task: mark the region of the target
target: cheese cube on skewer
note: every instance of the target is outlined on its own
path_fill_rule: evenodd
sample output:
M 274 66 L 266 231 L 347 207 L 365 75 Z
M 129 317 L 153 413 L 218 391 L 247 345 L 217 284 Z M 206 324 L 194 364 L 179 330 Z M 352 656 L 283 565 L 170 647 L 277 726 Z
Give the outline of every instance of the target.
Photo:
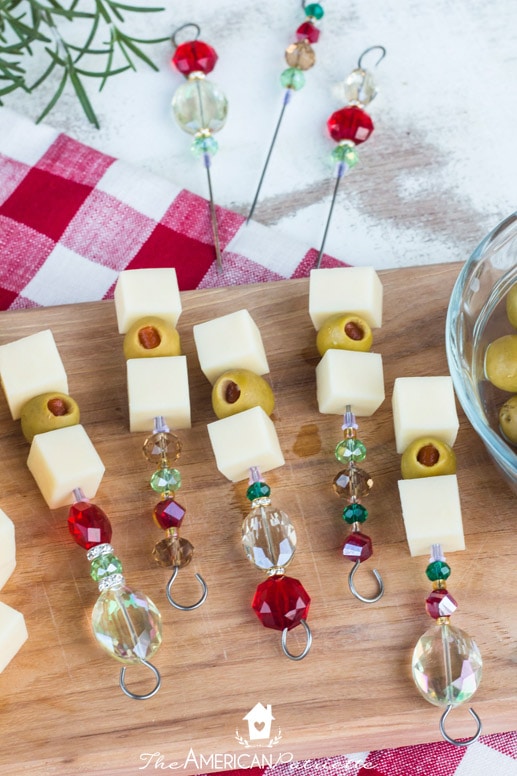
M 425 376 L 423 377 L 400 377 L 395 380 L 392 398 L 393 418 L 397 453 L 402 454 L 412 441 L 425 436 L 433 436 L 453 447 L 459 427 L 452 381 L 451 376 Z
M 144 431 L 148 432 L 152 430 L 154 417 L 163 416 L 168 426 L 172 429 L 191 428 L 191 420 L 187 362 L 185 356 L 173 356 L 169 357 L 132 359 L 127 360 L 127 378 L 130 432 Z
M 22 613 L 0 601 L 0 673 L 3 671 L 19 650 L 28 637 L 25 621 Z
M 247 369 L 259 375 L 269 373 L 268 363 L 260 332 L 251 315 L 245 308 L 236 312 L 228 314 L 194 326 L 193 330 L 194 338 L 201 369 L 209 381 L 213 384 L 222 373 L 231 369 Z
M 402 480 L 398 483 L 405 529 L 411 556 L 424 555 L 428 554 L 432 544 L 440 543 L 444 552 L 464 551 L 465 547 L 459 492 L 456 474 L 440 476 Z
M 16 565 L 15 530 L 14 524 L 6 514 L 0 508 L 0 589 L 4 586 L 14 570 Z
M 81 488 L 88 499 L 94 497 L 102 479 L 105 468 L 96 450 L 82 425 L 76 425 L 34 435 L 27 461 L 27 465 L 33 476 L 48 507 L 52 509 L 71 504 L 74 500 L 73 491 L 77 488 Z
M 337 267 L 337 268 L 312 269 L 310 275 L 309 300 L 309 313 L 315 328 L 318 332 L 327 318 L 333 315 L 347 312 L 357 314 L 365 320 L 371 328 L 381 327 L 382 323 L 383 299 L 383 291 L 382 284 L 375 270 L 371 267 Z
M 68 385 L 67 376 L 51 330 L 47 329 L 1 346 L 0 351 L 0 378 L 13 420 L 20 418 L 22 408 L 27 401 L 40 394 L 53 391 L 68 394 Z
M 115 306 L 119 333 L 125 334 L 133 323 L 142 318 L 150 316 L 161 318 L 169 322 L 175 327 L 182 311 L 181 301 L 175 268 L 157 268 L 151 269 L 124 270 L 119 274 L 114 293 Z
M 382 359 L 380 354 L 365 352 L 360 352 L 332 349 L 328 349 L 316 368 L 317 395 L 319 411 L 325 414 L 344 414 L 347 405 L 351 405 L 352 412 L 356 415 L 366 417 L 372 415 L 385 399 Z
M 250 467 L 257 466 L 262 473 L 281 466 L 285 463 L 276 432 L 274 424 L 261 407 L 255 407 L 229 417 L 208 424 L 207 428 L 215 457 L 218 470 L 231 481 L 236 482 L 247 478 Z

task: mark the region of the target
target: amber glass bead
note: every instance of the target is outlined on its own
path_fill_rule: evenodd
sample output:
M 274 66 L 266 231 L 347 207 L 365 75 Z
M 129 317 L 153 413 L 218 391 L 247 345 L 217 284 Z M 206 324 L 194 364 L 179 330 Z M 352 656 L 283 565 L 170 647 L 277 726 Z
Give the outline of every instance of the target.
M 307 70 L 314 66 L 316 60 L 315 53 L 311 45 L 305 41 L 299 41 L 288 46 L 285 52 L 285 58 L 289 67 L 296 68 L 303 70 Z

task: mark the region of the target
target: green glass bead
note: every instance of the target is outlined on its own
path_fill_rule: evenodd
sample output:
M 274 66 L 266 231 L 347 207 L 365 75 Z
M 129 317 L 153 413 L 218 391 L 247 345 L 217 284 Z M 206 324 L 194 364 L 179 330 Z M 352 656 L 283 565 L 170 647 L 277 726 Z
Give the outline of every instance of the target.
M 311 3 L 305 6 L 305 12 L 306 16 L 319 20 L 324 17 L 324 10 L 322 6 L 318 3 Z
M 280 78 L 282 86 L 289 89 L 298 90 L 302 88 L 305 84 L 305 76 L 303 72 L 297 68 L 288 68 L 283 71 Z
M 255 499 L 269 496 L 271 491 L 270 487 L 264 482 L 254 482 L 248 487 L 246 494 L 247 499 L 251 501 Z
M 191 145 L 190 149 L 195 157 L 200 157 L 206 154 L 212 156 L 216 154 L 219 148 L 218 142 L 211 135 L 205 136 L 202 135 L 195 138 Z
M 366 455 L 366 448 L 364 444 L 356 439 L 345 439 L 338 443 L 335 449 L 335 458 L 341 463 L 347 463 L 351 461 L 357 462 L 365 459 Z
M 212 132 L 218 132 L 224 125 L 227 117 L 228 107 L 227 99 L 218 86 L 204 78 L 190 78 L 177 89 L 173 97 L 172 104 L 173 115 L 181 128 L 190 134 L 194 135 L 203 130 L 208 130 Z
M 94 559 L 91 563 L 90 574 L 92 578 L 95 582 L 99 582 L 102 579 L 113 574 L 122 574 L 122 565 L 119 559 L 114 554 L 103 554 Z
M 451 570 L 447 563 L 443 561 L 432 561 L 428 566 L 426 570 L 426 575 L 430 581 L 445 580 L 450 576 Z
M 359 159 L 356 147 L 347 143 L 336 145 L 331 154 L 331 158 L 334 163 L 346 163 L 349 169 L 353 167 L 358 163 Z
M 178 469 L 172 468 L 161 468 L 154 472 L 151 478 L 150 483 L 152 489 L 157 492 L 160 493 L 175 491 L 179 489 L 181 485 L 181 475 Z
M 344 511 L 342 516 L 347 524 L 352 524 L 356 522 L 361 523 L 365 522 L 368 516 L 368 512 L 365 507 L 361 504 L 357 503 L 353 503 L 345 507 Z

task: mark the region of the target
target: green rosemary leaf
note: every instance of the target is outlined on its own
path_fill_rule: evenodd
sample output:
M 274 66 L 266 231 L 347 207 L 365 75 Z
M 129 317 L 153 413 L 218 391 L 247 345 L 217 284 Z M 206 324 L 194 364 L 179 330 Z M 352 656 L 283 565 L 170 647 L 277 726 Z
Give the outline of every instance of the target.
M 151 68 L 156 71 L 158 70 L 157 66 L 145 55 L 143 51 L 136 46 L 132 39 L 125 35 L 121 35 L 119 32 L 119 44 L 122 42 L 132 51 L 134 55 L 146 63 Z
M 89 77 L 100 78 L 106 79 L 110 76 L 118 74 L 128 70 L 131 68 L 127 65 L 113 70 L 108 70 L 99 72 L 84 70 L 74 67 L 74 71 L 81 75 Z
M 138 12 L 161 12 L 166 10 L 162 7 L 133 6 L 120 3 L 113 0 L 110 2 L 110 6 L 120 8 L 124 10 Z
M 107 62 L 106 72 L 110 71 L 114 53 L 115 47 L 115 37 L 113 29 L 110 31 L 110 35 L 109 52 Z M 102 91 L 106 83 L 108 75 L 106 74 L 101 83 L 99 87 L 99 91 Z
M 69 72 L 70 79 L 80 103 L 87 118 L 96 128 L 100 127 L 98 120 L 82 83 L 75 69 L 70 67 Z
M 38 118 L 37 117 L 36 123 L 41 122 L 52 109 L 55 105 L 59 99 L 63 91 L 65 86 L 68 79 L 68 72 L 64 70 L 59 86 L 54 95 Z
M 38 78 L 36 82 L 33 83 L 31 87 L 28 87 L 28 91 L 31 92 L 36 89 L 41 85 L 54 69 L 57 63 L 53 58 L 50 64 L 43 74 Z

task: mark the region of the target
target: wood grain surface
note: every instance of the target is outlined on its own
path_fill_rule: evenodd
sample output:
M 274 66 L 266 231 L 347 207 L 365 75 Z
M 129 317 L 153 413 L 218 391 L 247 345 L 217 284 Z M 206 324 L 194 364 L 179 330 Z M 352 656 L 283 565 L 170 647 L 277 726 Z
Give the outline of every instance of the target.
M 360 422 L 360 435 L 369 450 L 365 466 L 374 479 L 366 530 L 373 538 L 375 557 L 360 569 L 355 582 L 366 595 L 373 590 L 372 561 L 385 578 L 386 594 L 378 604 L 367 606 L 352 598 L 347 586 L 349 568 L 339 552 L 348 529 L 340 518 L 341 504 L 329 486 L 338 468 L 332 451 L 341 434 L 339 417 L 319 415 L 315 397 L 316 338 L 307 311 L 308 280 L 184 293 L 180 330 L 189 365 L 193 428 L 181 433 L 185 448 L 178 465 L 183 475 L 182 502 L 188 510 L 181 533 L 197 547 L 193 565 L 181 571 L 174 589 L 177 600 L 190 601 L 199 592 L 192 572 L 201 572 L 210 587 L 206 604 L 190 614 L 171 609 L 164 596 L 167 571 L 154 566 L 149 553 L 162 535 L 150 518 L 156 498 L 148 484 L 152 469 L 141 455 L 142 434 L 129 435 L 122 339 L 117 333 L 112 301 L 0 313 L 0 344 L 51 326 L 68 375 L 70 390 L 81 406 L 82 420 L 107 468 L 95 501 L 111 516 L 114 548 L 123 561 L 127 584 L 147 592 L 162 609 L 165 640 L 154 661 L 164 677 L 160 693 L 143 703 L 127 699 L 118 688 L 119 665 L 98 648 L 89 630 L 89 616 L 98 594 L 83 551 L 72 541 L 66 525 L 67 509 L 48 511 L 25 465 L 28 448 L 3 399 L 0 403 L 0 505 L 16 524 L 18 564 L 0 599 L 25 613 L 30 639 L 0 677 L 0 773 L 126 775 L 159 767 L 194 773 L 250 764 L 250 756 L 299 759 L 437 740 L 440 710 L 427 704 L 417 693 L 409 673 L 413 645 L 430 624 L 423 605 L 430 586 L 424 574 L 426 558 L 409 558 L 398 499 L 399 457 L 395 451 L 390 400 L 395 377 L 448 373 L 443 338 L 446 309 L 458 264 L 380 272 L 385 291 L 385 317 L 373 347 L 383 355 L 387 399 L 374 416 Z M 287 511 L 298 530 L 298 548 L 288 573 L 301 580 L 313 598 L 309 618 L 315 641 L 308 657 L 297 664 L 281 653 L 280 633 L 263 628 L 249 605 L 262 574 L 246 560 L 240 545 L 240 522 L 247 508 L 245 483 L 231 484 L 216 471 L 205 424 L 213 419 L 209 385 L 199 370 L 192 337 L 192 324 L 247 306 L 261 330 L 271 369 L 270 377 L 277 401 L 274 419 L 287 464 L 267 476 L 274 503 Z M 498 475 L 463 413 L 456 448 L 467 550 L 448 557 L 453 570 L 449 588 L 460 604 L 453 623 L 475 636 L 484 658 L 484 678 L 473 704 L 489 733 L 515 728 L 517 639 L 517 604 L 515 598 L 515 497 Z M 259 702 L 273 706 L 273 734 L 282 738 L 270 748 L 245 748 L 235 737 L 247 738 L 246 713 Z M 447 729 L 453 736 L 470 736 L 473 724 L 464 706 L 450 716 Z M 148 673 L 137 667 L 127 673 L 134 690 L 144 691 Z M 301 627 L 288 636 L 293 652 L 303 644 Z

